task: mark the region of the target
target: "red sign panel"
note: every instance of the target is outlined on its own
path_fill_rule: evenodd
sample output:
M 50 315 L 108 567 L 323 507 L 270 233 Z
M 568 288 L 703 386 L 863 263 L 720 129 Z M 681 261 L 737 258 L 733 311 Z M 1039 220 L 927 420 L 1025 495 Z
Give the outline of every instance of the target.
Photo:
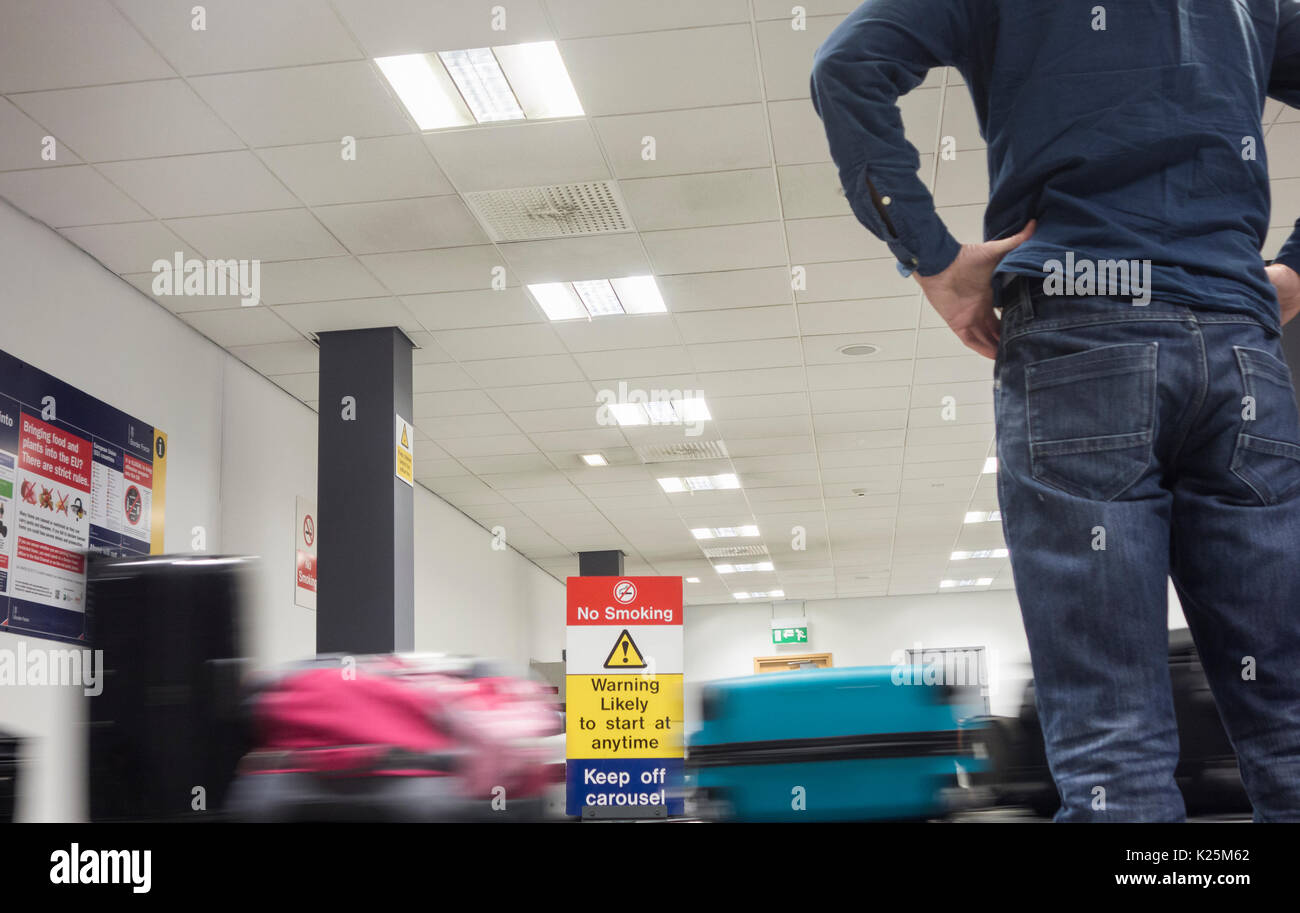
M 568 577 L 566 583 L 567 625 L 653 624 L 682 625 L 682 577 L 649 577 Z

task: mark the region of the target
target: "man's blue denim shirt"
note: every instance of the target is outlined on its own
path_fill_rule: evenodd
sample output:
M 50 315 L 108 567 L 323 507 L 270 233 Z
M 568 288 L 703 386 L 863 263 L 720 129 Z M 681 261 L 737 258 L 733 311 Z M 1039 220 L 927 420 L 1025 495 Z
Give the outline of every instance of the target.
M 987 150 L 990 196 L 985 219 L 985 239 L 1006 238 L 1037 217 L 1036 235 L 1004 259 L 999 271 L 1041 277 L 1051 259 L 1150 261 L 1153 293 L 1195 307 L 1246 312 L 1277 328 L 1279 308 L 1260 253 L 1270 221 L 1270 194 L 1261 118 L 1266 95 L 1300 107 L 1300 0 L 868 0 L 835 29 L 816 54 L 811 80 L 812 101 L 825 126 L 831 153 L 853 212 L 869 230 L 888 244 L 904 271 L 932 275 L 949 266 L 961 247 L 937 215 L 932 196 L 918 176 L 919 153 L 906 139 L 896 99 L 921 84 L 932 67 L 953 66 L 961 73 L 970 92 Z M 1299 223 L 1276 259 L 1300 271 Z

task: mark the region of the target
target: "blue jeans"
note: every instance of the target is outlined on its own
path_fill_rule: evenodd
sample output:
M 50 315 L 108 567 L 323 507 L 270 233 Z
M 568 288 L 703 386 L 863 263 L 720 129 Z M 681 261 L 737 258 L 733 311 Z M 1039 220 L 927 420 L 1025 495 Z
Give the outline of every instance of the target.
M 1246 315 L 1200 310 L 1154 300 L 1144 307 L 1116 297 L 1046 297 L 1035 280 L 1017 280 L 1001 291 L 1002 337 L 995 372 L 999 502 L 1035 678 L 1036 695 L 1050 766 L 1063 802 L 1057 821 L 1169 821 L 1186 816 L 1174 777 L 1179 751 L 1167 658 L 1167 577 L 1173 579 L 1258 820 L 1300 820 L 1300 417 L 1278 334 Z

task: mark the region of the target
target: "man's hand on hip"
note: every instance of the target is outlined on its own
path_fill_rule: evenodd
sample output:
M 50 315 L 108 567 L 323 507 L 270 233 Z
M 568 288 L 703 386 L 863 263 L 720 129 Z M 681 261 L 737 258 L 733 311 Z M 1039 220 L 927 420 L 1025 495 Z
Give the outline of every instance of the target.
M 1266 267 L 1266 272 L 1277 293 L 1281 314 L 1281 323 L 1285 325 L 1300 312 L 1300 275 L 1288 265 L 1276 263 Z
M 1018 233 L 1008 238 L 976 244 L 964 244 L 957 257 L 943 272 L 927 277 L 914 273 L 927 299 L 966 346 L 989 358 L 996 358 L 1001 323 L 994 310 L 993 275 L 1003 257 L 1031 237 L 1036 227 L 1036 221 L 1032 220 Z

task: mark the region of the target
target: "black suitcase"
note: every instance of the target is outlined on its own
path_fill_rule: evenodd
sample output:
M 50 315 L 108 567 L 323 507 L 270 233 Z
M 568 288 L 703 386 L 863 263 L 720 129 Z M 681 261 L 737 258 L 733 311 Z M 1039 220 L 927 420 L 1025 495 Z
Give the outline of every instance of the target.
M 9 734 L 0 732 L 0 822 L 10 823 L 14 821 L 20 778 L 22 739 Z
M 161 557 L 125 561 L 92 556 L 88 566 L 88 646 L 103 650 L 102 694 L 88 699 L 90 720 L 88 754 L 90 819 L 94 821 L 213 819 L 220 813 L 238 762 L 249 742 L 241 705 L 238 618 L 243 563 L 240 559 Z

